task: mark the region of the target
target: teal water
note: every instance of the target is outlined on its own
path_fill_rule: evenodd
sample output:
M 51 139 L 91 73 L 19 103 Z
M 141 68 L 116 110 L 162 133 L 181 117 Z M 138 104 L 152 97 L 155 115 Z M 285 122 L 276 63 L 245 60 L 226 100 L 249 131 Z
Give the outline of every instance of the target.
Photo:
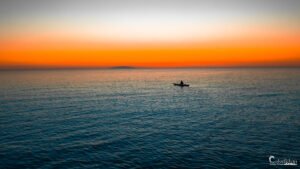
M 0 168 L 101 168 L 105 169 L 116 168 L 269 168 L 269 155 L 284 159 L 300 160 L 300 69 L 163 69 L 145 70 L 82 70 L 16 71 L 0 71 Z M 183 80 L 190 84 L 190 88 L 182 88 L 171 85 L 179 80 Z

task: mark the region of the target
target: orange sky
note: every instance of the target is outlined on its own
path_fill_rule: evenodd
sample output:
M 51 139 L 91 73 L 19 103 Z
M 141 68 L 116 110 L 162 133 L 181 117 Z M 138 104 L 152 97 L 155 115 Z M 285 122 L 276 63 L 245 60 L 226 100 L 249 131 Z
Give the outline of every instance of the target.
M 222 5 L 217 6 L 206 1 L 201 2 L 201 6 L 194 1 L 189 5 L 184 1 L 176 0 L 176 5 L 164 4 L 158 1 L 153 4 L 147 1 L 143 3 L 134 3 L 129 6 L 125 2 L 123 5 L 109 4 L 110 1 L 104 1 L 107 7 L 101 3 L 97 8 L 77 0 L 65 7 L 62 0 L 55 3 L 35 1 L 30 8 L 24 8 L 20 1 L 20 5 L 12 3 L 0 4 L 3 9 L 4 13 L 0 17 L 0 69 L 29 68 L 103 67 L 122 66 L 151 67 L 221 67 L 244 66 L 300 66 L 300 29 L 298 3 L 291 1 L 272 3 L 268 1 L 263 2 L 270 5 L 262 6 L 260 1 L 254 1 L 245 6 L 246 1 L 228 1 Z M 13 8 L 16 13 L 11 13 L 6 9 Z M 42 10 L 33 10 L 34 5 Z M 59 12 L 54 12 L 58 8 L 64 9 Z M 100 1 L 92 1 L 96 6 Z M 99 10 L 102 6 L 103 10 Z
M 1 56 L 0 61 L 0 66 L 4 68 L 33 67 L 107 67 L 124 65 L 142 67 L 206 67 L 249 66 L 300 66 L 300 39 L 296 31 L 288 34 L 263 35 L 257 34 L 249 36 L 201 41 L 193 40 L 195 41 L 167 42 L 126 42 L 94 41 L 85 39 L 57 36 L 50 34 L 51 35 L 36 36 L 22 35 L 8 37 L 1 40 L 0 52 Z

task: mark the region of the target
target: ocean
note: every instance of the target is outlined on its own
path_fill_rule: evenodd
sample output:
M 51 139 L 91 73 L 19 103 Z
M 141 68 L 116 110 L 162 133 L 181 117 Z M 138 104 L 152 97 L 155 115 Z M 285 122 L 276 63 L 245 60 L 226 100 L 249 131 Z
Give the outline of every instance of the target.
M 300 164 L 300 69 L 294 68 L 212 68 L 210 69 L 166 69 L 78 70 L 48 70 L 0 71 L 0 168 L 38 168 L 42 169 L 55 168 L 69 169 L 78 168 L 128 169 L 137 168 L 270 168 L 269 156 L 273 156 L 277 159 L 284 159 L 297 160 Z M 182 80 L 191 86 L 182 88 L 172 84 Z

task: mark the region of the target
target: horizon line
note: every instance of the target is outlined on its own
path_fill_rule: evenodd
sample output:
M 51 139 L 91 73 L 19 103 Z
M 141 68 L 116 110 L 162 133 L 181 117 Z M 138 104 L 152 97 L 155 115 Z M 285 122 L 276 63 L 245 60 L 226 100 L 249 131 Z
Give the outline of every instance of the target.
M 96 67 L 49 67 L 22 67 L 4 68 L 0 68 L 0 71 L 20 71 L 25 70 L 23 71 L 30 70 L 126 70 L 145 69 L 236 69 L 234 68 L 239 69 L 246 68 L 244 69 L 255 68 L 271 68 L 269 69 L 276 68 L 300 68 L 300 65 L 295 65 L 291 66 L 191 66 L 163 67 L 151 67 L 131 66 L 120 66 L 100 67 L 102 66 Z

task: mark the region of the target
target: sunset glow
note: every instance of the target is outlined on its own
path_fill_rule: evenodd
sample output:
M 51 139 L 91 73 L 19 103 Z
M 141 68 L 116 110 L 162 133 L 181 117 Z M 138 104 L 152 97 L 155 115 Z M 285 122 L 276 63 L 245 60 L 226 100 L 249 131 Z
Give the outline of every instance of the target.
M 178 1 L 166 7 L 157 1 L 153 1 L 143 4 L 133 1 L 131 5 L 121 6 L 122 2 L 114 3 L 99 3 L 95 1 L 91 1 L 97 8 L 93 6 L 89 7 L 81 1 L 76 1 L 57 12 L 55 10 L 59 7 L 63 8 L 69 0 L 52 3 L 37 3 L 39 10 L 33 12 L 23 6 L 12 3 L 2 3 L 1 8 L 10 8 L 19 10 L 14 13 L 4 10 L 0 18 L 1 29 L 0 34 L 0 67 L 6 69 L 12 68 L 91 67 L 107 67 L 123 65 L 141 67 L 220 67 L 243 66 L 300 66 L 300 25 L 299 18 L 300 14 L 293 5 L 300 5 L 294 1 L 290 1 L 289 7 L 275 1 L 261 8 L 262 1 L 256 1 L 246 7 L 244 3 L 235 1 L 229 1 L 223 5 L 213 7 L 214 4 L 202 2 L 198 4 L 186 4 L 182 1 Z M 47 5 L 51 5 L 47 11 L 43 11 Z M 82 4 L 82 9 L 78 9 Z

